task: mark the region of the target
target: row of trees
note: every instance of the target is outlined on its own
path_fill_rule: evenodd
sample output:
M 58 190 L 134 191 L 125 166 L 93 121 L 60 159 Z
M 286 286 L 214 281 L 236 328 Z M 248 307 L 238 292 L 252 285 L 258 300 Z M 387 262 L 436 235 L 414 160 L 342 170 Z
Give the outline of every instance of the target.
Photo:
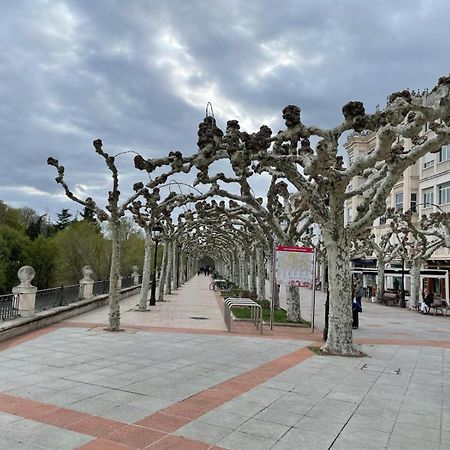
M 276 133 L 263 124 L 255 133 L 242 132 L 237 120 L 228 120 L 225 132 L 219 128 L 214 118 L 208 115 L 198 127 L 198 152 L 187 157 L 178 152 L 171 152 L 164 158 L 145 159 L 138 154 L 134 160 L 136 168 L 146 172 L 150 179 L 147 183 L 135 183 L 131 196 L 122 199 L 119 189 L 119 176 L 114 157 L 105 152 L 101 139 L 93 142 L 95 150 L 104 160 L 112 176 L 112 187 L 105 207 L 99 207 L 91 198 L 81 199 L 72 192 L 65 180 L 65 169 L 56 158 L 48 157 L 48 164 L 54 166 L 58 173 L 55 181 L 61 185 L 69 198 L 94 212 L 100 221 L 108 222 L 111 230 L 112 246 L 110 280 L 110 324 L 112 331 L 120 328 L 120 312 L 117 289 L 120 255 L 119 222 L 132 207 L 135 220 L 137 210 L 144 210 L 148 215 L 147 225 L 151 227 L 157 222 L 169 220 L 177 207 L 203 197 L 214 196 L 227 197 L 243 208 L 261 237 L 260 243 L 270 255 L 275 241 L 284 244 L 296 243 L 303 235 L 301 228 L 309 223 L 315 223 L 320 227 L 324 254 L 327 258 L 330 305 L 328 337 L 322 351 L 339 354 L 353 354 L 351 318 L 351 277 L 350 266 L 352 243 L 365 234 L 375 219 L 385 212 L 387 197 L 406 169 L 427 153 L 436 152 L 450 140 L 450 76 L 442 77 L 430 93 L 430 101 L 426 104 L 416 101 L 408 91 L 394 93 L 389 97 L 386 109 L 367 114 L 362 103 L 355 101 L 347 103 L 342 109 L 344 120 L 334 128 L 326 129 L 302 124 L 300 107 L 291 104 L 282 110 L 286 128 Z M 376 132 L 376 145 L 374 151 L 345 167 L 338 145 L 348 132 L 366 130 Z M 172 193 L 162 200 L 160 190 L 174 174 L 187 173 L 196 170 L 196 185 L 207 185 L 209 190 L 206 194 L 185 196 Z M 344 217 L 345 205 L 348 199 L 364 194 L 353 223 L 345 224 Z M 270 183 L 266 197 L 256 197 L 252 187 L 268 179 Z M 291 313 L 296 314 L 298 299 L 294 290 L 291 294 Z M 351 190 L 351 183 L 356 176 L 366 180 L 358 189 Z M 407 150 L 398 140 L 399 135 L 411 140 L 412 146 Z M 176 240 L 190 242 L 189 230 L 185 230 Z M 429 123 L 433 132 L 432 136 L 423 136 L 422 130 Z M 194 240 L 206 249 L 208 240 Z M 186 247 L 188 252 L 194 249 Z
M 101 227 L 91 214 L 81 215 L 82 220 L 74 220 L 67 209 L 62 210 L 56 223 L 49 223 L 45 215 L 39 215 L 31 208 L 12 208 L 0 200 L 0 293 L 10 293 L 12 287 L 18 284 L 17 270 L 24 265 L 31 265 L 37 273 L 33 283 L 40 289 L 56 286 L 77 283 L 81 277 L 81 268 L 88 264 L 92 266 L 98 279 L 108 279 L 111 254 L 111 243 L 108 230 Z M 120 263 L 123 275 L 131 273 L 133 265 L 142 266 L 144 250 L 144 239 L 130 220 L 121 220 L 121 241 L 124 249 Z

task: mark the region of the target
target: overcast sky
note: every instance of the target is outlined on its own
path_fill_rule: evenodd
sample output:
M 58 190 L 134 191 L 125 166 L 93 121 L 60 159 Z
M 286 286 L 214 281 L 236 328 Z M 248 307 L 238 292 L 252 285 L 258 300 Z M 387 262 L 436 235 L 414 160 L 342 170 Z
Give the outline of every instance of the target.
M 174 149 L 190 154 L 196 151 L 197 126 L 204 116 L 207 101 L 212 102 L 218 123 L 224 128 L 226 120 L 237 118 L 247 131 L 255 131 L 263 122 L 277 130 L 281 125 L 281 109 L 288 104 L 300 105 L 304 123 L 331 127 L 341 121 L 341 106 L 349 100 L 362 100 L 370 112 L 379 104 L 384 107 L 387 94 L 398 90 L 431 88 L 439 77 L 450 72 L 449 0 L 312 0 L 244 1 L 144 0 L 76 0 L 72 1 L 34 0 L 2 0 L 0 4 L 0 140 L 1 146 L 0 199 L 15 207 L 27 206 L 53 215 L 63 207 L 74 211 L 82 209 L 66 198 L 54 181 L 55 171 L 45 163 L 49 155 L 56 157 L 66 168 L 67 182 L 83 197 L 92 196 L 101 202 L 110 187 L 110 175 L 92 146 L 92 140 L 102 138 L 105 151 L 113 154 L 126 150 L 138 151 L 148 158 L 163 155 Z M 131 154 L 119 157 L 123 193 L 136 176 Z

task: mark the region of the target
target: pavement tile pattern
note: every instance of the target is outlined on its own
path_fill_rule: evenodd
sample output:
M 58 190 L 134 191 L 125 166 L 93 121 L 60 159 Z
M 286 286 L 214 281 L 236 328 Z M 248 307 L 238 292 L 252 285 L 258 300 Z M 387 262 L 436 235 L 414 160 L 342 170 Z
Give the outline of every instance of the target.
M 130 297 L 122 308 L 125 333 L 103 332 L 107 312 L 96 311 L 0 344 L 0 449 L 88 449 L 92 450 L 139 449 L 259 449 L 450 449 L 450 346 L 448 318 L 422 317 L 407 311 L 367 304 L 355 337 L 369 357 L 363 358 L 318 357 L 305 347 L 320 336 L 303 329 L 267 330 L 262 337 L 247 324 L 233 324 L 233 333 L 227 333 L 217 319 L 222 311 L 214 293 L 208 290 L 209 278 L 196 277 L 161 305 L 156 313 L 136 313 L 132 307 L 138 298 Z M 215 320 L 192 321 L 188 305 L 192 300 L 196 315 L 205 315 Z M 379 317 L 381 307 L 393 314 L 385 327 Z M 174 305 L 183 303 L 178 316 Z M 405 322 L 412 326 L 406 331 Z

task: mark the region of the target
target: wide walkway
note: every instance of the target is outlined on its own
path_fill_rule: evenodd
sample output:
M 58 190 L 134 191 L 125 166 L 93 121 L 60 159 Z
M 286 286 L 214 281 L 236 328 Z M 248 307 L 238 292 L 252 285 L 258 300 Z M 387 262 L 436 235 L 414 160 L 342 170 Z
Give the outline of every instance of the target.
M 123 327 L 138 327 L 142 326 L 217 330 L 225 331 L 226 329 L 221 311 L 217 303 L 215 293 L 208 288 L 211 282 L 209 277 L 203 275 L 196 276 L 183 286 L 176 290 L 172 294 L 164 296 L 164 302 L 158 302 L 146 312 L 138 312 L 139 295 L 129 297 L 120 302 L 121 308 L 121 323 Z M 107 326 L 109 306 L 106 306 L 78 316 L 70 321 L 101 326 Z
M 125 332 L 106 332 L 107 310 L 99 310 L 0 344 L 0 450 L 49 449 L 121 450 L 146 449 L 218 450 L 379 449 L 450 449 L 450 342 L 445 336 L 440 340 L 418 342 L 393 336 L 389 345 L 377 345 L 380 335 L 360 347 L 369 355 L 364 358 L 327 357 L 315 355 L 306 346 L 321 337 L 306 330 L 292 329 L 289 340 L 278 332 L 252 335 L 248 328 L 233 324 L 233 333 L 225 332 L 219 304 L 214 294 L 207 289 L 208 278 L 196 277 L 151 311 L 144 313 L 133 312 L 138 297 L 126 299 L 122 304 L 122 325 Z M 367 318 L 378 310 L 367 307 Z M 202 320 L 190 318 L 199 315 L 209 318 Z M 198 307 L 194 314 L 189 306 Z M 416 323 L 419 328 L 424 322 L 420 320 Z

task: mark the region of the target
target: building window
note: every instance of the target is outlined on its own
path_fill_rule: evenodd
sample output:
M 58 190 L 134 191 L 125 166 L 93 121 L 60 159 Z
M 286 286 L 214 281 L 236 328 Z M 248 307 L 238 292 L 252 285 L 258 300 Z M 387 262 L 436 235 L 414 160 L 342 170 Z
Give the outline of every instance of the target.
M 349 165 L 350 167 L 353 163 L 353 157 L 351 156 L 349 156 Z
M 423 192 L 423 200 L 424 206 L 425 208 L 430 207 L 434 204 L 434 193 L 432 189 Z
M 347 208 L 347 223 L 351 223 L 352 221 L 352 208 Z
M 441 149 L 439 155 L 439 161 L 442 162 L 449 160 L 450 160 L 450 145 L 443 145 Z
M 384 215 L 380 217 L 379 224 L 382 225 L 386 224 L 386 222 L 387 220 L 385 215 Z
M 418 212 L 416 211 L 417 199 L 417 193 L 411 193 L 411 195 L 410 208 L 411 212 Z
M 395 194 L 395 212 L 399 213 L 403 212 L 403 193 L 399 193 Z
M 450 182 L 448 183 L 446 183 L 439 186 L 439 204 L 445 204 L 450 203 Z
M 432 158 L 431 160 L 425 161 L 424 162 L 423 167 L 424 169 L 428 168 L 433 167 L 434 163 L 434 161 Z

